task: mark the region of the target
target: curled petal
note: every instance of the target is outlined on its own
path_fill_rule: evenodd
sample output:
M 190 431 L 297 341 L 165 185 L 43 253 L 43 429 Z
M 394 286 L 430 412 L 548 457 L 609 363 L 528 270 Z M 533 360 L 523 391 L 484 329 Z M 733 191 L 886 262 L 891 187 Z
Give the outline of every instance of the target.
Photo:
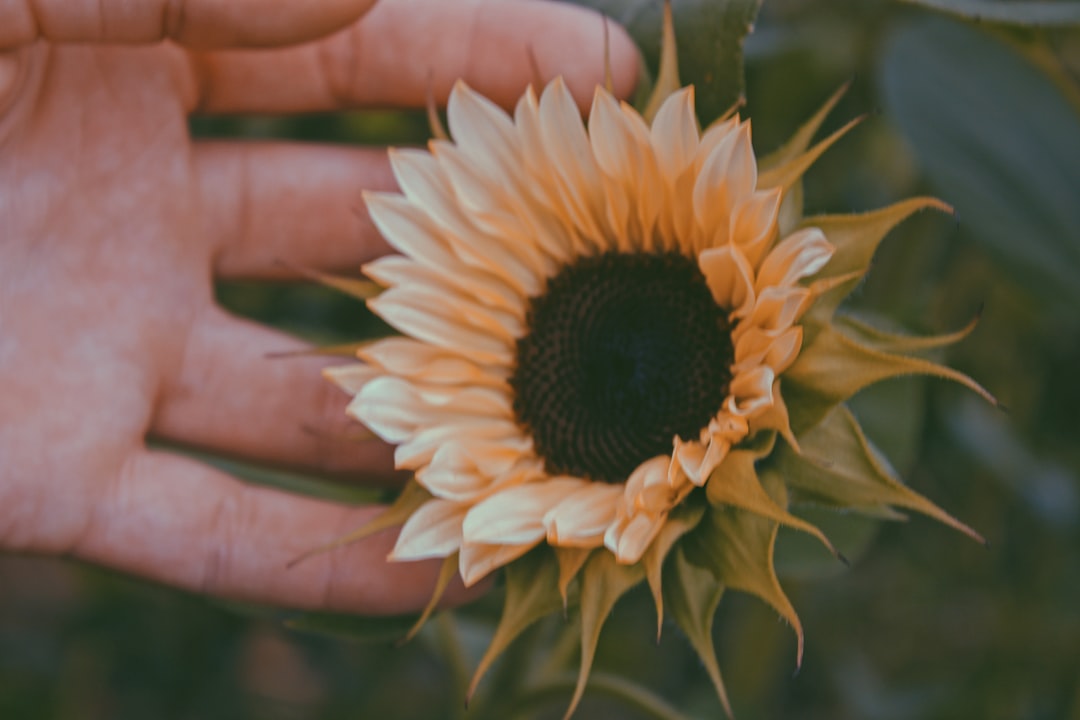
M 748 314 L 754 305 L 753 270 L 749 263 L 740 251 L 732 245 L 726 245 L 719 247 L 706 249 L 698 255 L 698 264 L 717 305 L 728 310 L 733 317 L 740 318 Z
M 734 210 L 730 221 L 729 236 L 732 242 L 739 246 L 752 266 L 758 267 L 761 262 L 778 231 L 778 221 L 782 200 L 780 188 L 776 188 L 769 190 L 756 192 Z
M 791 287 L 801 279 L 815 274 L 823 268 L 835 252 L 835 248 L 830 244 L 821 230 L 814 226 L 797 231 L 780 242 L 765 259 L 758 274 L 756 288 L 759 292 L 766 287 Z
M 773 402 L 772 389 L 775 376 L 771 368 L 762 366 L 748 372 L 739 374 L 732 380 L 725 408 L 731 414 L 746 417 L 751 417 L 767 409 Z
M 609 528 L 604 537 L 604 545 L 615 554 L 617 561 L 622 564 L 632 564 L 638 562 L 662 528 L 667 518 L 667 514 L 654 515 L 647 513 L 640 513 L 630 517 L 624 518 Z

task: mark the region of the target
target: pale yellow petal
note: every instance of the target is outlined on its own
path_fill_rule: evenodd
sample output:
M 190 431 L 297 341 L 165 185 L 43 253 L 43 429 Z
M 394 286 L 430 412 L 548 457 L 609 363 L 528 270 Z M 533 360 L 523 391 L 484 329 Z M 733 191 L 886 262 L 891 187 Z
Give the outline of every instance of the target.
M 778 221 L 781 204 L 781 191 L 777 189 L 756 192 L 748 199 L 736 207 L 731 217 L 728 236 L 731 242 L 739 247 L 753 267 L 759 267 L 778 231 Z
M 622 564 L 632 564 L 638 562 L 648 547 L 662 528 L 667 519 L 667 515 L 653 516 L 649 514 L 641 513 L 623 522 L 612 526 L 605 535 L 605 546 L 615 554 L 618 562 Z
M 447 118 L 449 129 L 454 141 L 465 153 L 473 164 L 480 168 L 487 177 L 511 178 L 522 169 L 522 156 L 515 129 L 511 119 L 503 110 L 459 80 L 451 91 L 447 107 Z
M 386 288 L 404 285 L 438 287 L 450 290 L 468 300 L 473 300 L 482 307 L 486 306 L 498 311 L 507 313 L 520 320 L 525 317 L 525 298 L 518 292 L 496 277 L 478 268 L 463 266 L 454 271 L 447 268 L 433 268 L 402 256 L 388 255 L 363 265 L 363 273 Z
M 728 398 L 725 402 L 725 409 L 732 414 L 750 418 L 762 412 L 773 403 L 772 390 L 775 375 L 771 369 L 765 366 L 760 366 L 748 372 L 737 374 L 733 379 L 730 385 Z
M 405 337 L 391 337 L 373 343 L 358 351 L 358 357 L 363 361 L 395 375 L 424 383 L 462 385 L 479 385 L 490 386 L 500 389 L 507 389 L 506 381 L 509 376 L 509 369 L 503 366 L 480 365 L 454 352 Z M 360 381 L 362 373 L 354 373 L 355 380 Z
M 470 587 L 482 579 L 494 570 L 507 564 L 523 555 L 535 546 L 539 541 L 518 545 L 497 545 L 465 543 L 462 547 L 459 554 L 459 567 L 464 586 Z
M 515 545 L 539 541 L 546 536 L 544 518 L 548 511 L 570 495 L 588 485 L 588 481 L 572 478 L 551 478 L 543 481 L 514 486 L 492 495 L 475 505 L 466 516 L 463 526 L 464 539 L 471 544 L 510 544 Z
M 542 142 L 536 149 L 542 156 L 542 160 L 534 160 L 548 165 L 560 182 L 560 196 L 567 212 L 584 237 L 595 243 L 608 236 L 609 229 L 605 223 L 606 206 L 602 191 L 602 177 L 596 162 L 575 101 L 560 76 L 546 87 L 539 101 L 539 129 Z
M 673 185 L 678 177 L 693 163 L 699 142 L 699 133 L 694 107 L 694 86 L 688 86 L 670 95 L 661 106 L 653 121 L 651 129 L 652 142 L 655 149 L 658 165 L 667 182 Z
M 730 245 L 703 250 L 698 257 L 698 265 L 706 280 L 715 302 L 735 318 L 745 317 L 754 306 L 753 271 L 749 263 L 737 247 Z
M 766 287 L 789 287 L 794 285 L 801 279 L 815 274 L 822 269 L 832 256 L 835 249 L 827 240 L 823 232 L 817 228 L 811 227 L 799 230 L 781 241 L 764 260 L 756 281 L 756 288 L 759 292 Z
M 495 337 L 483 328 L 478 328 L 470 324 L 453 308 L 426 293 L 396 287 L 367 302 L 373 312 L 398 330 L 414 338 L 462 355 L 478 363 L 508 366 L 513 362 L 513 346 L 505 337 Z
M 631 473 L 625 484 L 623 506 L 626 514 L 632 514 L 643 508 L 656 508 L 658 503 L 662 505 L 665 501 L 656 498 L 668 498 L 671 493 L 671 487 L 668 482 L 668 471 L 671 460 L 670 456 L 664 455 L 658 455 L 643 462 Z
M 622 485 L 591 482 L 572 493 L 545 514 L 543 520 L 549 544 L 565 547 L 600 547 L 603 543 L 603 536 L 609 526 L 615 521 L 617 507 L 623 493 Z
M 462 524 L 469 507 L 468 503 L 457 503 L 435 498 L 426 502 L 410 516 L 403 526 L 395 545 L 388 559 L 392 561 L 408 561 L 449 556 L 460 548 L 462 540 Z
M 331 381 L 349 395 L 355 396 L 367 383 L 383 374 L 382 370 L 363 363 L 354 363 L 346 365 L 327 367 L 322 371 L 323 377 Z
M 417 430 L 410 439 L 397 446 L 394 451 L 395 467 L 399 469 L 417 470 L 431 463 L 437 450 L 456 440 L 476 441 L 481 440 L 506 442 L 511 445 L 515 444 L 523 434 L 514 422 L 501 419 L 468 418 L 458 421 Z

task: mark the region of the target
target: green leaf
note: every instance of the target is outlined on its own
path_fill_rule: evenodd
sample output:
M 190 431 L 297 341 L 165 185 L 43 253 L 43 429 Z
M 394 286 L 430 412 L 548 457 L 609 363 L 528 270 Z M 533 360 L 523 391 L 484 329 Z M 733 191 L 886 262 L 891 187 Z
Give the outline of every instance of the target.
M 674 552 L 670 563 L 671 571 L 663 589 L 672 615 L 686 636 L 705 667 L 725 711 L 730 718 L 733 714 L 720 671 L 713 642 L 712 629 L 716 611 L 725 589 L 711 570 L 688 561 L 681 547 Z
M 563 605 L 558 586 L 559 569 L 553 554 L 547 546 L 541 546 L 507 565 L 505 569 L 506 592 L 502 614 L 492 639 L 474 674 L 466 696 L 467 701 L 472 698 L 482 677 L 493 662 L 517 637 L 538 620 L 561 609 Z
M 944 511 L 932 502 L 903 484 L 882 456 L 872 446 L 848 409 L 842 405 L 837 407 L 817 426 L 800 436 L 801 455 L 782 445 L 770 458 L 769 467 L 790 488 L 797 493 L 796 500 L 803 499 L 832 507 L 870 513 L 879 516 L 886 507 L 901 507 L 917 511 L 963 532 L 979 542 L 985 542 L 979 534 Z
M 695 86 L 697 114 L 704 126 L 742 99 L 744 91 L 743 43 L 757 15 L 761 0 L 672 0 L 673 12 L 678 49 L 679 73 L 683 82 Z M 650 67 L 656 69 L 660 53 L 663 4 L 658 0 L 570 0 L 577 4 L 591 7 L 613 18 L 626 28 L 642 50 Z M 603 41 L 598 29 L 597 42 Z
M 881 71 L 887 112 L 909 141 L 928 176 L 956 207 L 962 226 L 974 241 L 983 244 L 1001 264 L 1002 272 L 1019 281 L 1032 296 L 1068 313 L 1080 299 L 1080 203 L 1076 199 L 1076 188 L 1080 187 L 1080 118 L 1053 81 L 1010 46 L 982 32 L 954 22 L 935 19 L 911 26 L 895 34 L 887 44 Z
M 592 554 L 581 574 L 581 657 L 577 685 L 564 719 L 572 715 L 582 697 L 593 661 L 601 630 L 605 621 L 619 598 L 643 579 L 645 571 L 641 563 L 622 565 L 617 562 L 613 553 L 604 551 Z
M 1022 1 L 1006 0 L 902 0 L 908 3 L 973 21 L 1037 27 L 1067 27 L 1080 26 L 1080 4 L 1072 2 L 1028 0 Z

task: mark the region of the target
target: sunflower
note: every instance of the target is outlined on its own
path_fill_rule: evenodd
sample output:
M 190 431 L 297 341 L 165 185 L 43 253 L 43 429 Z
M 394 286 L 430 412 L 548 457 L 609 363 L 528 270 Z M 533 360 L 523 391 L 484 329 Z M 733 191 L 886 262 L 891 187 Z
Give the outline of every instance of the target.
M 433 496 L 404 525 L 391 558 L 402 561 L 459 554 L 460 574 L 468 586 L 542 542 L 557 548 L 607 548 L 623 564 L 637 563 L 672 511 L 722 463 L 730 449 L 756 430 L 788 428 L 778 379 L 799 354 L 803 334 L 798 322 L 814 295 L 798 281 L 819 271 L 835 250 L 818 228 L 805 228 L 777 240 L 781 189 L 760 190 L 748 123 L 734 117 L 699 134 L 690 87 L 668 97 L 650 128 L 635 111 L 598 88 L 586 130 L 565 84 L 557 79 L 539 96 L 527 91 L 511 117 L 460 82 L 452 92 L 447 115 L 456 144 L 435 140 L 428 151 L 393 150 L 390 160 L 404 195 L 368 194 L 365 199 L 374 221 L 398 254 L 365 265 L 364 273 L 388 289 L 367 304 L 405 336 L 376 342 L 358 352 L 365 365 L 329 371 L 338 384 L 357 391 L 348 412 L 382 438 L 398 445 L 394 460 Z
M 798 499 L 894 518 L 896 507 L 915 509 L 978 536 L 899 481 L 866 439 L 842 401 L 870 383 L 900 374 L 923 373 L 947 377 L 986 393 L 969 378 L 917 355 L 960 338 L 966 331 L 929 339 L 891 335 L 835 312 L 840 302 L 865 274 L 875 248 L 888 230 L 917 209 L 944 205 L 921 197 L 861 216 L 801 217 L 799 178 L 843 130 L 807 149 L 836 96 L 785 146 L 760 165 L 751 144 L 751 124 L 733 113 L 700 130 L 691 86 L 668 93 L 649 120 L 598 86 L 585 124 L 563 80 L 555 79 L 539 95 L 530 88 L 509 115 L 459 81 L 449 98 L 448 119 L 452 139 L 435 139 L 426 150 L 392 150 L 391 163 L 402 193 L 367 193 L 370 216 L 397 253 L 367 264 L 363 272 L 383 289 L 367 306 L 402 334 L 363 345 L 358 363 L 329 369 L 326 375 L 353 396 L 347 412 L 395 447 L 395 463 L 415 477 L 385 517 L 350 538 L 403 521 L 391 560 L 446 559 L 433 604 L 455 571 L 468 586 L 506 566 L 508 610 L 476 678 L 522 626 L 566 602 L 576 579 L 583 626 L 580 695 L 602 621 L 622 591 L 647 580 L 661 617 L 665 600 L 704 661 L 726 707 L 726 698 L 712 649 L 711 615 L 726 587 L 755 593 L 775 607 L 801 633 L 797 616 L 780 588 L 772 566 L 773 544 L 780 524 L 811 533 L 832 549 L 822 532 L 788 511 Z

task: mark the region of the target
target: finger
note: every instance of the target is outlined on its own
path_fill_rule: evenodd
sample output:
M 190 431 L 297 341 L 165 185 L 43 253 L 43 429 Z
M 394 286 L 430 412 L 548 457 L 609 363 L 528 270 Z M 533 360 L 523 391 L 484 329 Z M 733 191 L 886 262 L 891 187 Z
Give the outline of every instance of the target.
M 393 470 L 392 449 L 378 439 L 357 440 L 357 431 L 363 428 L 344 414 L 349 397 L 319 375 L 328 362 L 324 359 L 308 357 L 266 357 L 275 352 L 304 349 L 306 345 L 283 334 L 252 322 L 230 316 L 219 308 L 208 306 L 195 320 L 177 375 L 165 381 L 151 428 L 151 435 L 174 442 L 262 462 L 302 469 L 334 477 L 360 478 L 372 484 L 394 485 L 403 478 Z
M 199 110 L 206 112 L 287 112 L 329 110 L 360 106 L 421 107 L 431 86 L 438 101 L 445 102 L 454 83 L 459 77 L 504 107 L 511 107 L 537 72 L 544 81 L 562 75 L 584 109 L 597 83 L 604 81 L 604 21 L 599 14 L 566 4 L 531 0 L 458 0 L 394 0 L 378 4 L 361 22 L 319 43 L 268 52 L 225 51 L 197 55 L 195 65 L 200 92 Z M 610 52 L 616 93 L 625 96 L 633 90 L 639 65 L 636 48 L 624 31 L 612 23 L 610 27 Z
M 57 42 L 91 42 L 145 44 L 170 39 L 192 47 L 262 47 L 303 42 L 326 35 L 353 22 L 364 14 L 376 0 L 321 0 L 317 2 L 290 2 L 284 0 L 124 0 L 9 0 L 0 5 L 0 48 L 28 44 L 39 38 Z
M 243 143 L 205 142 L 195 145 L 194 158 L 206 225 L 205 232 L 219 250 L 215 260 L 215 274 L 228 277 L 272 278 L 290 275 L 287 266 L 356 271 L 362 263 L 387 252 L 388 248 L 370 220 L 360 194 L 366 189 L 389 190 L 396 188 L 385 151 L 380 150 L 277 143 Z
M 117 477 L 95 497 L 95 513 L 73 550 L 77 557 L 193 591 L 243 601 L 299 608 L 374 614 L 402 614 L 422 608 L 430 599 L 440 562 L 386 563 L 398 531 L 390 530 L 289 566 L 300 554 L 332 541 L 374 517 L 382 509 L 347 507 L 243 483 L 221 472 L 181 456 L 141 449 L 134 451 Z M 477 594 L 467 593 L 457 581 L 445 598 L 450 604 Z

